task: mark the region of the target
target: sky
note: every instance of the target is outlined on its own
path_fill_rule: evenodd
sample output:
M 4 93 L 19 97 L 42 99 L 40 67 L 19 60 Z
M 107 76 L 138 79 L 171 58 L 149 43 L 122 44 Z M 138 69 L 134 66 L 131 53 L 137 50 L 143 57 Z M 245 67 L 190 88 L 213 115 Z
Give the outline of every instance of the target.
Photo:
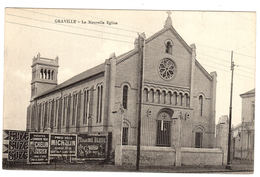
M 58 84 L 78 74 L 103 62 L 114 52 L 117 56 L 134 48 L 134 41 L 138 33 L 145 32 L 146 36 L 148 37 L 162 29 L 167 16 L 166 11 L 94 10 L 56 9 L 14 9 L 8 8 L 5 13 L 4 66 L 4 96 L 3 123 L 4 129 L 19 129 L 24 130 L 26 127 L 26 109 L 29 104 L 30 96 L 31 69 L 32 59 L 39 51 L 42 57 L 51 58 L 59 57 L 59 63 Z M 172 22 L 173 26 L 182 37 L 189 45 L 195 43 L 197 50 L 197 59 L 208 72 L 217 71 L 217 90 L 216 113 L 216 122 L 221 115 L 228 115 L 229 111 L 230 83 L 230 66 L 231 50 L 235 51 L 233 57 L 235 62 L 233 100 L 233 124 L 236 125 L 240 123 L 241 119 L 241 99 L 239 95 L 254 88 L 255 86 L 255 72 L 256 14 L 252 12 L 221 12 L 191 11 L 171 11 Z M 104 20 L 105 24 L 100 25 L 96 24 L 61 24 L 55 23 L 55 19 L 63 19 L 67 19 L 99 22 Z M 106 24 L 106 21 L 111 21 L 117 23 L 112 25 Z

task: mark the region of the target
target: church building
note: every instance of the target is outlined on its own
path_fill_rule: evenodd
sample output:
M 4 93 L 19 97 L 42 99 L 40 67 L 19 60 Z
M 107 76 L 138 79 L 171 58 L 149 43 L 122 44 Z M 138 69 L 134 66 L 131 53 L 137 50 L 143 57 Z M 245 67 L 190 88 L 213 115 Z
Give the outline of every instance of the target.
M 141 146 L 158 147 L 173 147 L 177 146 L 195 148 L 213 148 L 215 140 L 215 113 L 217 72 L 208 73 L 196 58 L 196 48 L 195 44 L 188 45 L 172 26 L 172 20 L 169 13 L 162 29 L 148 38 L 143 34 L 135 41 L 133 49 L 119 56 L 113 54 L 101 64 L 72 77 L 59 85 L 57 81 L 59 64 L 59 58 L 51 59 L 43 57 L 39 54 L 33 58 L 32 65 L 31 97 L 30 104 L 27 109 L 27 131 L 73 134 L 88 133 L 95 134 L 107 134 L 111 136 L 111 147 L 114 151 L 117 145 L 136 146 L 137 142 L 138 119 L 139 111 L 141 116 Z

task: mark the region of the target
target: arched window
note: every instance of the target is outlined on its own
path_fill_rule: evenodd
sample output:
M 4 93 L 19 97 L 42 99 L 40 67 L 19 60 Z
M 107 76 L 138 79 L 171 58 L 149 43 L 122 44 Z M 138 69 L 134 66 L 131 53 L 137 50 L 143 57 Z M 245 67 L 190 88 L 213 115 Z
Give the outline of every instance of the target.
M 44 76 L 43 72 L 43 69 L 41 69 L 40 72 L 40 78 L 43 79 L 43 74 Z
M 123 88 L 123 98 L 122 102 L 124 110 L 125 109 L 127 109 L 128 93 L 128 87 L 126 84 Z
M 171 104 L 177 105 L 177 95 L 178 97 L 177 92 L 174 92 L 173 95 L 173 103 Z
M 42 103 L 39 104 L 39 109 L 38 113 L 39 121 L 38 127 L 37 127 L 40 132 L 41 125 L 42 113 Z
M 186 99 L 186 107 L 189 107 L 190 105 L 190 98 L 187 93 L 186 95 L 185 93 Z
M 100 111 L 99 111 L 100 97 L 100 88 L 98 85 L 97 90 L 97 112 L 96 123 L 100 122 L 99 121 L 99 115 Z
M 89 90 L 85 90 L 84 93 L 83 109 L 83 124 L 87 124 L 88 123 L 89 111 Z
M 162 104 L 166 104 L 166 91 L 163 91 L 162 94 Z
M 102 121 L 102 115 L 103 99 L 103 85 L 99 85 L 98 87 L 97 85 L 97 112 L 96 116 L 97 115 L 96 119 L 96 123 L 101 123 Z M 89 105 L 90 107 L 90 102 Z
M 200 116 L 204 115 L 203 114 L 203 96 L 201 94 L 199 97 L 199 104 L 200 108 L 199 106 L 200 110 Z
M 203 135 L 205 131 L 205 128 L 203 126 L 199 125 L 195 127 L 194 127 L 192 131 L 193 132 L 194 140 L 194 147 L 197 148 L 202 148 L 203 146 Z
M 165 52 L 169 54 L 172 54 L 172 42 L 171 41 L 167 41 L 166 44 L 165 48 L 166 46 L 165 51 Z
M 252 104 L 251 108 L 252 106 L 252 116 L 253 114 L 252 119 L 253 117 L 252 121 L 256 120 L 255 119 L 255 102 L 253 100 Z
M 152 88 L 149 93 L 150 95 L 150 102 L 152 102 L 153 104 L 154 100 L 154 90 Z
M 195 148 L 202 148 L 202 144 L 203 134 L 202 132 L 195 132 Z
M 123 123 L 122 136 L 122 145 L 128 145 L 128 141 L 129 137 L 128 139 L 129 135 L 129 125 L 125 122 Z
M 51 74 L 49 69 L 48 72 L 48 79 L 50 79 L 50 74 Z
M 158 90 L 156 90 L 155 95 L 155 101 L 153 102 L 160 103 L 160 91 Z
M 183 106 L 183 95 L 184 94 L 180 93 L 180 106 Z
M 149 95 L 148 90 L 147 88 L 144 88 L 144 95 L 143 93 L 144 97 L 144 102 L 148 102 L 148 93 Z
M 99 110 L 100 110 L 99 117 L 99 121 L 101 124 L 102 120 L 102 114 L 103 100 L 103 85 L 101 85 L 100 88 L 100 106 Z
M 67 114 L 66 125 L 66 132 L 69 132 L 69 130 L 71 119 L 70 120 L 71 116 L 71 109 L 72 99 L 72 95 L 70 94 L 68 95 L 67 106 L 67 111 L 66 116 Z
M 157 126 L 157 130 L 156 145 L 159 146 L 170 146 L 170 142 L 171 126 L 171 117 L 168 112 L 162 112 L 158 115 Z
M 58 118 L 57 123 L 57 132 L 59 132 L 60 134 L 61 130 L 61 124 L 62 116 L 61 118 L 62 114 L 62 98 L 59 98 L 58 101 L 58 115 L 57 120 Z
M 54 127 L 56 127 L 57 122 L 57 118 L 58 104 L 57 99 L 55 99 L 54 104 L 55 104 L 55 108 L 54 119 Z
M 67 98 L 69 97 L 65 96 L 63 99 L 63 114 L 62 125 L 64 128 L 66 121 L 66 120 L 67 114 L 66 116 L 67 110 L 66 111 L 67 106 L 66 108 L 67 102 Z
M 77 94 L 74 94 L 73 97 L 72 113 L 72 125 L 75 125 L 76 117 L 77 102 Z
M 44 117 L 43 126 L 43 130 L 46 130 L 47 128 L 48 119 L 47 121 L 48 116 L 47 114 L 48 112 L 48 108 L 47 110 L 48 106 L 48 102 L 45 102 L 44 105 Z
M 172 93 L 169 91 L 166 95 L 166 102 L 167 104 L 171 104 L 171 103 L 172 99 L 171 101 Z
M 95 122 L 100 123 L 102 122 L 102 114 L 103 98 L 103 86 L 101 85 L 97 87 L 97 121 Z
M 47 70 L 45 68 L 44 73 L 44 79 L 47 79 Z
M 51 80 L 55 79 L 54 78 L 54 71 L 52 71 L 51 74 Z

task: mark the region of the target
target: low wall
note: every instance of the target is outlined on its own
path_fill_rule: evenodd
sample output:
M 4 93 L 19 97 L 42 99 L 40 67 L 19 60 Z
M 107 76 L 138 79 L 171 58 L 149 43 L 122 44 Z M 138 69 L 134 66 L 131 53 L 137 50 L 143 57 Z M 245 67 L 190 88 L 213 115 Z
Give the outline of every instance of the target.
M 140 166 L 174 166 L 175 164 L 175 149 L 174 149 L 170 147 L 165 147 L 147 146 L 143 146 L 141 147 L 140 156 Z M 115 161 L 120 160 L 122 165 L 133 166 L 137 165 L 136 164 L 136 151 L 137 147 L 135 146 L 122 146 L 122 159 L 116 157 Z M 116 149 L 116 156 L 120 154 L 120 147 L 119 145 Z M 118 163 L 116 162 L 116 164 L 120 164 Z
M 254 160 L 254 151 L 251 149 L 244 149 L 242 150 L 237 148 L 234 153 L 233 155 L 235 156 L 233 158 L 237 159 L 250 160 Z
M 217 148 L 181 148 L 181 160 L 182 165 L 202 166 L 208 165 L 211 166 L 219 166 L 223 165 L 223 153 L 221 149 Z
M 181 148 L 180 152 L 180 158 L 177 158 L 178 162 L 176 164 L 176 151 L 174 148 L 170 147 L 143 146 L 142 146 L 140 154 L 140 166 L 151 166 L 149 167 L 156 166 L 174 166 L 178 164 L 189 166 L 220 166 L 224 165 L 223 162 L 223 153 L 221 149 L 217 148 Z M 115 165 L 132 166 L 136 166 L 136 146 L 123 146 L 117 145 L 115 153 Z

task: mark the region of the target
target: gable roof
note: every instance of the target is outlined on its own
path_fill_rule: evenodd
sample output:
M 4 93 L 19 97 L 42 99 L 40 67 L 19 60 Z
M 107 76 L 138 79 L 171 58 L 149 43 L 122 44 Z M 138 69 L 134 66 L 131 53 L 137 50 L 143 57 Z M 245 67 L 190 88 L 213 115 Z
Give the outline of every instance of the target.
M 210 80 L 212 80 L 212 77 L 207 71 L 198 61 L 199 60 L 195 60 L 195 65 L 198 66 L 198 67 L 206 77 Z
M 161 35 L 165 32 L 169 30 L 174 34 L 184 47 L 190 54 L 192 51 L 191 47 L 186 43 L 183 39 L 172 26 L 170 27 L 165 27 L 151 36 L 149 38 L 145 39 L 145 44 L 149 43 L 151 41 Z M 131 50 L 127 52 L 126 52 L 121 55 L 115 58 L 117 58 L 117 64 L 119 64 L 135 54 L 138 53 L 138 49 L 136 48 L 135 48 Z
M 242 94 L 240 94 L 241 97 L 250 95 L 254 95 L 255 93 L 255 89 L 253 89 L 251 90 L 246 92 Z
M 159 36 L 165 32 L 169 30 L 170 31 L 175 35 L 180 42 L 189 53 L 192 53 L 192 49 L 191 48 L 185 41 L 178 33 L 173 26 L 169 26 L 171 27 L 167 27 L 162 29 L 145 40 L 146 45 L 148 43 Z M 199 60 L 195 60 L 195 63 L 205 76 L 210 80 L 212 80 L 212 77 L 208 72 L 198 61 Z
M 67 80 L 51 89 L 36 96 L 35 98 L 38 98 L 45 95 L 56 91 L 64 88 L 69 86 L 73 84 L 81 81 L 105 71 L 105 63 L 103 63 L 97 66 L 87 70 Z
M 145 40 L 145 43 L 149 43 L 151 41 L 165 32 L 169 30 L 170 31 L 174 34 L 181 43 L 190 54 L 192 51 L 191 47 L 185 42 L 183 38 L 179 35 L 175 29 L 171 26 L 171 27 L 164 28 L 159 31 L 151 36 Z
M 129 51 L 122 54 L 117 57 L 116 56 L 117 61 L 116 64 L 118 64 L 124 61 L 133 55 L 137 53 L 138 53 L 138 49 L 133 49 Z
M 105 63 L 103 63 L 99 65 L 85 71 L 67 80 L 62 83 L 57 85 L 53 88 L 42 93 L 36 96 L 34 99 L 38 98 L 43 96 L 54 92 L 69 86 L 81 81 L 98 74 L 105 71 Z M 134 50 L 131 50 L 122 54 L 117 57 L 116 56 L 117 62 L 117 64 L 123 61 L 134 54 L 138 52 L 138 50 L 136 49 L 132 49 Z
M 47 94 L 49 94 L 56 91 L 64 88 L 93 76 L 105 71 L 105 63 L 102 63 L 102 64 L 87 70 L 67 80 L 51 89 L 36 96 L 35 98 L 38 98 Z M 187 44 L 184 40 L 177 32 L 172 26 L 168 27 L 165 27 L 148 38 L 146 39 L 145 40 L 146 45 L 148 43 L 162 34 L 168 30 L 172 32 L 188 52 L 191 53 L 192 51 L 191 47 Z M 137 48 L 135 48 L 131 50 L 122 54 L 115 58 L 117 59 L 116 64 L 118 64 L 124 61 L 133 55 L 139 52 Z M 205 75 L 208 79 L 212 80 L 212 79 L 211 75 L 207 72 L 197 60 L 195 60 L 195 63 L 198 67 Z

